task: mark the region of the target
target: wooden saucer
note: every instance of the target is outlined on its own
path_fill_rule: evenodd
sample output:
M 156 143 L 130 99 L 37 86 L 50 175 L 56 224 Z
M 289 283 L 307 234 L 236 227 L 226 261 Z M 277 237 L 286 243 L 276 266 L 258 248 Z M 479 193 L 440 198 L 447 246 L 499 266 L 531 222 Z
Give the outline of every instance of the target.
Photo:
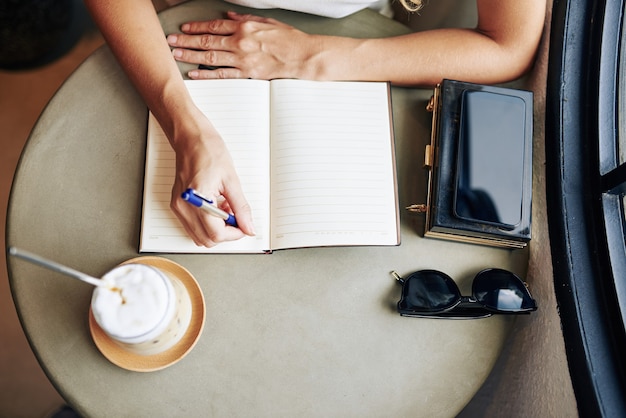
M 97 347 L 104 356 L 115 365 L 128 370 L 140 372 L 149 372 L 163 369 L 174 364 L 182 359 L 194 347 L 202 332 L 205 320 L 205 304 L 201 288 L 190 272 L 180 265 L 166 258 L 151 256 L 133 258 L 121 264 L 143 264 L 155 267 L 171 274 L 180 279 L 189 292 L 192 306 L 192 316 L 188 330 L 178 343 L 169 349 L 161 353 L 152 355 L 140 355 L 125 350 L 114 342 L 100 327 L 97 323 L 90 308 L 89 312 L 89 326 L 92 337 Z

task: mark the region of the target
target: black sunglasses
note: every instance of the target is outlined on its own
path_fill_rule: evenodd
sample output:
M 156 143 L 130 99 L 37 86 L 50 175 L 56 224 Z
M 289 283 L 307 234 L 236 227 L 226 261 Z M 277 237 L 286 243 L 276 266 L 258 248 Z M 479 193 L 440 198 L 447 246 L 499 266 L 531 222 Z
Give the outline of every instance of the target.
M 468 319 L 489 317 L 493 314 L 527 314 L 537 309 L 536 302 L 531 296 L 526 284 L 514 273 L 502 269 L 490 268 L 480 272 L 475 276 L 472 286 L 472 296 L 462 296 L 458 287 L 452 278 L 442 272 L 434 270 L 422 270 L 412 273 L 406 278 L 401 277 L 394 271 L 390 272 L 402 286 L 402 296 L 397 305 L 397 309 L 401 316 L 435 318 Z

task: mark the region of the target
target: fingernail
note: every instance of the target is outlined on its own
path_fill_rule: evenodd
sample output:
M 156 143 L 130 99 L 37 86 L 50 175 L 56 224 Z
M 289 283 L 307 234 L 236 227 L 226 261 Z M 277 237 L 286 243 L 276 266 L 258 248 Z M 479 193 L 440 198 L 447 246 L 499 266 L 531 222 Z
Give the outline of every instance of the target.
M 183 32 L 188 31 L 190 30 L 191 26 L 190 24 L 186 23 L 181 26 L 181 29 Z
M 175 44 L 176 43 L 178 38 L 177 35 L 169 35 L 167 38 L 168 43 L 173 44 Z
M 172 52 L 173 56 L 177 58 L 181 58 L 183 54 L 183 51 L 179 49 L 174 49 Z
M 199 74 L 199 72 L 195 70 L 193 70 L 188 72 L 188 76 L 191 78 L 197 78 Z

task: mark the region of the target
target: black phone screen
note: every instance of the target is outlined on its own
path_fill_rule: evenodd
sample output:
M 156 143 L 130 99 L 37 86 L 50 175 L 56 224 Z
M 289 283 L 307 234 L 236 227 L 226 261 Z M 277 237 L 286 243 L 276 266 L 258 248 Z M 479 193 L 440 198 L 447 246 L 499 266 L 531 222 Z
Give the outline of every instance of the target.
M 457 156 L 456 189 L 454 204 L 455 216 L 473 221 L 486 222 L 510 229 L 521 222 L 522 215 L 525 156 L 526 103 L 521 98 L 497 93 L 478 91 L 466 91 L 463 95 L 461 107 L 461 123 Z

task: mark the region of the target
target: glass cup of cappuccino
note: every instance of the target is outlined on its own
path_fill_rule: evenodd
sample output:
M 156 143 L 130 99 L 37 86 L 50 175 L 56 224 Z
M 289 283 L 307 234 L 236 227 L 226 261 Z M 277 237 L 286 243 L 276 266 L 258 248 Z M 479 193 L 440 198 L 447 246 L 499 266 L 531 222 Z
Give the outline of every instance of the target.
M 107 282 L 107 286 L 100 286 L 94 289 L 91 302 L 91 307 L 95 320 L 103 331 L 117 344 L 129 352 L 140 355 L 153 355 L 163 353 L 177 344 L 185 334 L 191 321 L 192 307 L 190 296 L 184 284 L 177 278 L 155 267 L 143 264 L 128 263 L 118 266 L 104 275 L 102 279 Z

